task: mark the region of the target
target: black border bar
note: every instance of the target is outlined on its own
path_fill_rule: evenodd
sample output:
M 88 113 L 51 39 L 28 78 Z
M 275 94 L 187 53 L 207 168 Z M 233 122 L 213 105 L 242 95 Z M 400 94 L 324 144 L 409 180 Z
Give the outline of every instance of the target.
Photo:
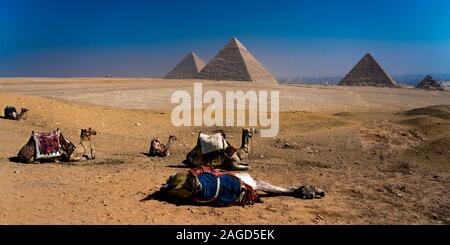
M 220 242 L 244 242 L 273 243 L 298 241 L 300 245 L 309 242 L 428 242 L 450 242 L 450 226 L 446 225 L 423 226 L 419 225 L 381 225 L 361 226 L 349 225 L 345 226 L 329 225 L 319 225 L 315 226 L 305 225 L 294 226 L 290 225 L 275 226 L 271 225 L 252 225 L 248 226 L 234 225 L 133 225 L 85 225 L 81 226 L 67 225 L 58 226 L 52 225 L 14 225 L 12 226 L 0 226 L 0 238 L 2 242 L 8 241 L 15 242 L 23 240 L 34 242 L 59 243 L 67 241 L 74 242 L 116 242 L 120 243 L 141 242 L 171 242 L 204 244 Z M 205 233 L 209 233 L 207 243 L 205 237 Z

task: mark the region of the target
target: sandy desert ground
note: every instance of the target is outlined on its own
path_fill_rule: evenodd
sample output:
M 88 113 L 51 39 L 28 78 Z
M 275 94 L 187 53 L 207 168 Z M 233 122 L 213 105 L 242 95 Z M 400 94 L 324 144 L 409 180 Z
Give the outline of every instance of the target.
M 5 78 L 0 80 L 0 108 L 9 105 L 31 108 L 27 121 L 0 120 L 0 224 L 450 224 L 450 92 L 430 91 L 403 88 L 399 89 L 305 85 L 262 85 L 251 83 L 203 81 L 205 90 L 212 89 L 223 91 L 229 89 L 256 90 L 267 89 L 280 91 L 281 127 L 279 135 L 274 138 L 254 138 L 254 149 L 250 163 L 253 167 L 251 174 L 275 184 L 287 186 L 313 185 L 324 188 L 328 195 L 324 199 L 304 200 L 287 197 L 265 197 L 263 203 L 251 206 L 220 208 L 200 206 L 180 206 L 155 200 L 139 201 L 158 189 L 173 172 L 187 170 L 180 163 L 195 143 L 198 130 L 212 132 L 219 128 L 189 127 L 173 127 L 170 122 L 171 109 L 176 105 L 170 103 L 170 94 L 179 89 L 192 91 L 193 81 L 185 81 L 154 79 L 94 78 Z M 49 131 L 59 127 L 71 141 L 76 141 L 80 128 L 93 127 L 100 133 L 94 138 L 97 154 L 96 160 L 77 163 L 23 164 L 10 161 L 29 137 L 32 130 Z M 166 138 L 170 134 L 176 134 L 178 138 L 171 157 L 152 159 L 143 154 L 148 151 L 150 137 Z M 232 144 L 240 144 L 240 128 L 223 128 Z

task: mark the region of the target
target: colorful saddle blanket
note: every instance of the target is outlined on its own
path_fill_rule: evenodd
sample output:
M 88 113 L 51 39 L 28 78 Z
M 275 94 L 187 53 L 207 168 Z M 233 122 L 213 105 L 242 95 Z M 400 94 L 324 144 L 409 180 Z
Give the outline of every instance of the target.
M 208 167 L 199 167 L 184 173 L 176 173 L 169 178 L 166 183 L 161 189 L 167 193 L 169 197 L 184 200 L 190 199 L 195 203 L 205 205 L 219 206 L 246 205 L 255 203 L 260 201 L 259 197 L 255 190 L 249 185 L 242 181 L 239 177 L 228 171 L 219 170 Z
M 198 180 L 201 186 L 197 193 L 195 197 L 197 202 L 202 203 L 209 203 L 215 201 L 218 205 L 223 206 L 228 206 L 233 204 L 237 202 L 241 196 L 243 190 L 240 179 L 232 175 L 226 174 L 220 176 L 216 176 L 213 174 L 208 172 L 198 175 Z
M 215 204 L 219 206 L 244 205 L 259 202 L 259 197 L 253 188 L 242 181 L 241 179 L 230 172 L 214 169 L 207 167 L 202 167 L 190 170 L 190 173 L 195 176 L 198 183 L 196 186 L 194 201 L 198 203 L 209 204 Z
M 51 132 L 40 132 L 42 133 L 35 132 L 33 136 L 36 146 L 36 155 L 35 159 L 37 160 L 40 159 L 44 159 L 57 157 L 61 156 L 60 131 L 53 131 Z

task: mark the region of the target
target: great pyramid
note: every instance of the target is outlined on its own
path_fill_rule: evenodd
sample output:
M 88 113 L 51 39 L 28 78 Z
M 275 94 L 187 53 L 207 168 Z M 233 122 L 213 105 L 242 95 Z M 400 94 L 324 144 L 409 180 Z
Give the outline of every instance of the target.
M 343 79 L 338 85 L 351 86 L 366 86 L 389 87 L 396 87 L 396 83 L 394 79 L 389 76 L 372 56 L 370 53 L 367 53 L 353 68 Z
M 199 79 L 214 80 L 244 81 L 265 82 L 277 82 L 275 78 L 266 70 L 246 48 L 240 41 L 233 37 L 228 44 L 205 66 L 197 76 Z
M 184 57 L 184 59 L 169 72 L 164 78 L 169 79 L 194 79 L 205 65 L 205 63 L 193 52 Z
M 427 75 L 417 86 L 417 88 L 425 89 L 430 90 L 439 90 L 443 91 L 444 89 L 443 85 L 439 82 L 435 80 L 429 75 Z

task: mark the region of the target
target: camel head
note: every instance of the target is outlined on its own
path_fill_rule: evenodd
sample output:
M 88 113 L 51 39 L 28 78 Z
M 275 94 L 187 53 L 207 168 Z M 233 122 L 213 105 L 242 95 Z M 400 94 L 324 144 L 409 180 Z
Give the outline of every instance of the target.
M 242 131 L 242 141 L 241 148 L 250 149 L 251 145 L 252 138 L 257 132 L 256 128 L 243 128 Z
M 81 129 L 80 139 L 81 137 L 81 139 L 90 140 L 92 135 L 93 136 L 97 134 L 97 133 L 95 129 L 90 128 L 88 129 Z
M 21 109 L 21 113 L 25 113 L 25 112 L 29 111 L 29 108 L 23 107 Z
M 169 140 L 174 141 L 178 140 L 176 136 L 174 135 L 169 135 Z
M 255 128 L 243 128 L 242 130 L 243 136 L 248 136 L 246 137 L 252 138 L 254 134 L 258 133 L 257 132 L 257 129 Z

